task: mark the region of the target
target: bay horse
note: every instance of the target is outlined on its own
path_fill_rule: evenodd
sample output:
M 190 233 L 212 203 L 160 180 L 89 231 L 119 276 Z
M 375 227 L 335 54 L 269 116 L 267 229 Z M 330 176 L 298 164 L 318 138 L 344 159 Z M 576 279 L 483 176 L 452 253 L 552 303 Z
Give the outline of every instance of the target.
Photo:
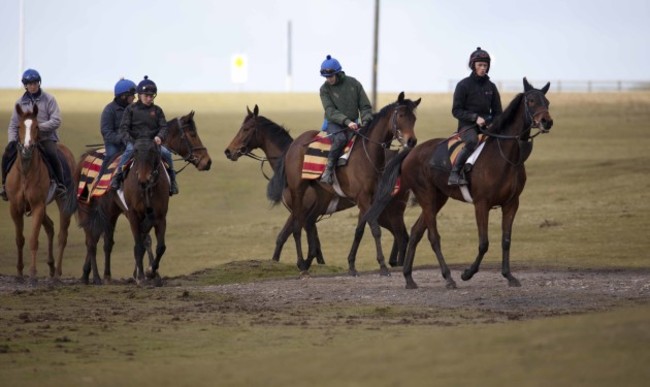
M 10 213 L 15 226 L 16 242 L 18 256 L 17 265 L 17 276 L 22 281 L 24 264 L 23 259 L 23 250 L 25 242 L 24 232 L 24 216 L 32 216 L 31 234 L 29 240 L 29 248 L 31 253 L 30 276 L 30 281 L 36 284 L 37 278 L 36 260 L 39 242 L 39 234 L 42 225 L 45 230 L 48 242 L 48 255 L 47 262 L 50 269 L 49 273 L 51 278 L 58 280 L 62 274 L 62 261 L 65 248 L 67 244 L 68 230 L 72 216 L 77 209 L 74 189 L 75 183 L 69 184 L 66 196 L 54 198 L 54 186 L 51 181 L 45 159 L 39 148 L 38 106 L 34 104 L 32 112 L 23 111 L 19 103 L 15 107 L 19 120 L 18 155 L 15 162 L 8 172 L 6 184 L 6 189 L 9 202 Z M 55 199 L 59 213 L 58 253 L 55 264 L 53 253 L 54 226 L 52 219 L 47 215 L 46 206 Z M 63 144 L 57 143 L 58 152 L 64 157 L 62 168 L 70 173 L 74 168 L 74 157 L 71 151 Z
M 386 105 L 377 113 L 373 114 L 372 122 L 357 132 L 357 143 L 352 149 L 347 165 L 336 168 L 335 177 L 344 195 L 356 204 L 360 211 L 353 243 L 348 257 L 349 275 L 358 276 L 355 266 L 356 254 L 365 229 L 365 222 L 361 219 L 371 205 L 377 179 L 382 172 L 386 158 L 386 150 L 395 139 L 405 148 L 415 147 L 417 140 L 414 129 L 416 120 L 415 111 L 422 99 L 414 101 L 406 98 L 401 91 L 396 102 Z M 300 236 L 302 227 L 309 233 L 310 228 L 314 226 L 318 212 L 313 208 L 305 210 L 305 194 L 310 186 L 319 187 L 316 193 L 327 192 L 334 194 L 332 186 L 311 180 L 303 179 L 301 175 L 303 162 L 308 143 L 314 139 L 314 132 L 305 132 L 293 141 L 279 162 L 276 171 L 267 188 L 267 196 L 274 203 L 280 203 L 285 188 L 289 190 L 291 201 L 291 212 L 293 217 L 292 230 L 297 249 L 297 265 L 303 273 L 309 269 L 302 253 Z M 380 275 L 391 275 L 386 265 L 381 245 L 381 231 L 376 217 L 369 223 L 377 251 L 377 260 L 380 266 Z
M 136 266 L 134 276 L 139 285 L 145 280 L 145 273 L 143 265 L 143 260 L 146 249 L 146 241 L 151 229 L 155 231 L 157 243 L 154 258 L 149 267 L 146 274 L 149 279 L 157 278 L 157 271 L 162 257 L 166 249 L 165 239 L 166 227 L 166 217 L 168 209 L 170 184 L 166 174 L 165 168 L 162 162 L 160 148 L 153 139 L 137 139 L 134 144 L 134 160 L 131 168 L 123 183 L 124 200 L 127 208 L 126 215 L 129 221 L 134 241 L 134 256 Z
M 232 161 L 236 161 L 242 156 L 246 156 L 262 162 L 262 169 L 264 162 L 268 161 L 275 172 L 277 168 L 281 157 L 293 141 L 292 137 L 284 127 L 263 116 L 259 115 L 259 108 L 256 104 L 252 112 L 247 106 L 247 113 L 239 130 L 225 151 L 226 157 Z M 380 225 L 390 231 L 394 237 L 394 242 L 389 261 L 390 266 L 398 266 L 402 264 L 408 240 L 408 235 L 403 219 L 403 215 L 408 199 L 408 192 L 400 190 L 400 195 L 396 196 L 382 213 L 378 220 Z M 324 190 L 315 184 L 307 188 L 303 202 L 305 210 L 315 207 L 318 215 L 322 216 L 347 209 L 354 206 L 354 202 L 347 198 L 340 198 L 336 195 Z M 306 266 L 308 269 L 315 257 L 320 264 L 325 264 L 315 223 L 312 227 L 308 227 L 310 234 L 307 238 L 309 242 Z M 276 239 L 276 246 L 272 257 L 273 261 L 279 261 L 282 249 L 286 241 L 292 232 L 294 218 L 291 211 L 282 229 Z M 283 192 L 283 203 L 290 212 L 291 206 L 291 199 L 289 190 L 285 188 Z M 256 155 L 252 152 L 259 148 L 264 152 L 265 158 Z M 319 131 L 309 131 L 311 137 L 315 136 Z M 322 190 L 320 195 L 314 190 Z
M 114 243 L 114 233 L 116 224 L 119 217 L 125 210 L 121 205 L 121 201 L 114 190 L 110 190 L 102 196 L 94 197 L 89 201 L 79 199 L 78 223 L 80 227 L 84 229 L 86 247 L 87 251 L 82 274 L 82 281 L 88 285 L 91 269 L 93 273 L 93 284 L 102 284 L 96 260 L 98 240 L 103 236 L 103 248 L 105 261 L 104 270 L 104 282 L 110 282 L 112 277 L 111 270 L 111 256 Z M 170 151 L 182 157 L 186 164 L 192 164 L 200 171 L 208 171 L 211 166 L 211 159 L 207 150 L 201 141 L 194 118 L 194 110 L 188 114 L 168 121 L 168 134 L 164 144 Z M 88 151 L 80 157 L 75 173 L 77 180 L 80 178 L 85 159 L 93 151 Z M 151 260 L 153 254 L 149 252 Z M 146 244 L 149 246 L 149 239 Z
M 525 162 L 532 150 L 532 141 L 537 134 L 549 132 L 553 124 L 549 109 L 549 102 L 545 95 L 550 87 L 550 82 L 541 89 L 536 89 L 524 78 L 524 92 L 517 95 L 501 115 L 497 117 L 490 127 L 480 131 L 488 137 L 475 164 L 466 175 L 469 179 L 468 192 L 474 207 L 479 237 L 478 255 L 472 265 L 462 273 L 461 278 L 466 281 L 478 272 L 481 261 L 488 250 L 488 221 L 490 208 L 501 207 L 502 217 L 502 274 L 508 281 L 509 286 L 517 288 L 521 284 L 510 272 L 510 250 L 512 225 L 519 206 L 519 197 L 526 183 Z M 402 189 L 410 189 L 422 210 L 419 217 L 412 227 L 403 270 L 407 289 L 418 288 L 411 275 L 416 248 L 426 229 L 432 249 L 437 257 L 447 289 L 457 288 L 442 253 L 436 218 L 438 213 L 450 197 L 460 201 L 466 201 L 460 187 L 447 185 L 450 169 L 448 143 L 450 139 L 439 138 L 427 141 L 408 152 L 404 152 L 389 165 L 377 188 L 378 192 L 368 215 L 369 221 L 377 216 L 388 199 L 396 178 L 401 177 Z M 533 129 L 539 130 L 536 134 L 530 135 Z M 434 164 L 429 163 L 433 155 Z

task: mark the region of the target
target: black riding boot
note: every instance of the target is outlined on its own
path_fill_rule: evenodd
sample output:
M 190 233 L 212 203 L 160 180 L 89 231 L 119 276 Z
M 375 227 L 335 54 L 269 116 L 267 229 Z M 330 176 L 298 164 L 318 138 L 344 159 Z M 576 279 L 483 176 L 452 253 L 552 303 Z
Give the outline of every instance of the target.
M 2 184 L 0 188 L 0 198 L 5 201 L 9 201 L 6 192 L 5 185 L 9 167 L 9 165 L 14 158 L 16 157 L 17 153 L 16 141 L 10 141 L 7 145 L 5 150 L 2 156 L 1 167 Z
M 460 172 L 464 166 L 467 159 L 471 154 L 473 152 L 465 146 L 460 152 L 457 158 L 456 162 L 453 166 L 448 181 L 448 185 L 467 185 L 468 183 L 464 177 Z
M 121 169 L 121 167 L 119 171 L 114 173 L 111 179 L 111 181 L 110 185 L 113 190 L 118 191 L 122 183 L 124 175 Z
M 55 183 L 56 185 L 56 196 L 61 197 L 67 193 L 67 189 L 63 175 L 63 169 L 61 163 L 57 154 L 57 150 L 56 143 L 52 141 L 42 141 L 41 143 L 44 153 L 53 169 Z
M 174 170 L 172 169 L 168 169 L 168 171 L 170 178 L 170 196 L 174 195 L 179 193 L 179 190 L 176 178 L 176 174 Z

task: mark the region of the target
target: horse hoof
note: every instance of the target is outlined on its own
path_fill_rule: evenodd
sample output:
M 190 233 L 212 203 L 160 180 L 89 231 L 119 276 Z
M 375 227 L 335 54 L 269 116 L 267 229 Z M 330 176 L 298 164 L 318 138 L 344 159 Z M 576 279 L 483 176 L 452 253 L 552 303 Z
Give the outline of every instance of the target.
M 511 287 L 521 287 L 521 283 L 515 278 L 514 277 L 508 280 L 510 281 L 508 283 L 510 288 Z
M 446 288 L 451 290 L 452 289 L 457 289 L 457 285 L 456 285 L 455 281 L 451 280 L 448 280 L 446 284 Z
M 407 281 L 406 285 L 406 289 L 417 289 L 418 287 L 418 285 L 413 281 Z
M 359 276 L 358 272 L 354 269 L 350 269 L 352 270 L 349 270 L 348 274 L 353 277 L 357 277 Z
M 380 276 L 385 277 L 390 277 L 391 275 L 390 271 L 386 268 L 385 267 L 380 269 Z
M 99 278 L 94 278 L 93 281 L 93 285 L 102 285 L 102 280 Z
M 467 281 L 469 280 L 473 277 L 474 273 L 473 274 L 470 270 L 466 270 L 461 274 L 461 278 L 463 281 Z
M 156 287 L 162 287 L 163 285 L 163 281 L 159 274 L 157 272 L 153 280 L 155 288 Z
M 310 278 L 310 274 L 309 271 L 305 270 L 301 271 L 301 272 L 299 276 L 299 279 L 304 280 L 304 279 L 308 279 Z

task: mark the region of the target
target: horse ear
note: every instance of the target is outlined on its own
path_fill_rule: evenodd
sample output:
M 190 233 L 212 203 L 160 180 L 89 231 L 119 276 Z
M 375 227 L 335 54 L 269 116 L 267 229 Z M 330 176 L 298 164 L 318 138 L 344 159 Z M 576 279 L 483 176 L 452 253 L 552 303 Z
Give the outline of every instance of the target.
M 541 90 L 543 94 L 546 94 L 548 91 L 550 87 L 550 82 L 547 82 L 547 83 Z
M 21 107 L 19 103 L 16 103 L 15 107 L 16 111 L 16 113 L 20 116 L 22 116 L 23 112 Z
M 532 85 L 528 82 L 526 77 L 523 78 L 524 91 L 526 92 L 532 89 L 533 89 Z
M 400 92 L 400 93 L 398 97 L 398 102 L 400 102 L 400 103 L 404 101 L 405 95 L 404 96 L 404 91 Z
M 246 110 L 247 108 L 247 113 L 248 115 L 252 115 L 253 114 L 249 107 L 247 105 Z
M 419 100 L 414 101 L 414 106 L 416 107 L 420 104 L 421 100 L 421 98 L 417 99 Z
M 253 114 L 254 112 L 255 117 L 257 117 L 259 113 L 259 109 L 257 103 L 254 108 Z
M 196 111 L 192 110 L 189 115 L 189 119 L 192 120 L 194 116 L 195 112 Z

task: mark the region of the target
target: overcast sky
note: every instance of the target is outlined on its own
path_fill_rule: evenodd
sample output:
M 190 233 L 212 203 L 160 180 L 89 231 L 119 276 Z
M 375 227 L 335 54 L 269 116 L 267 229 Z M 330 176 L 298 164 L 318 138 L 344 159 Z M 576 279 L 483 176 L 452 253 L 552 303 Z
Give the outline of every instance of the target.
M 25 68 L 35 68 L 42 74 L 44 88 L 110 90 L 121 75 L 138 82 L 146 74 L 157 83 L 160 91 L 245 91 L 280 92 L 286 90 L 287 58 L 287 23 L 291 20 L 293 33 L 293 91 L 316 91 L 324 80 L 319 75 L 320 64 L 329 53 L 340 61 L 346 73 L 360 79 L 369 93 L 371 88 L 374 9 L 374 0 L 230 0 L 23 0 L 25 17 Z M 478 45 L 488 51 L 493 59 L 490 74 L 493 80 L 519 80 L 524 76 L 540 82 L 562 80 L 650 80 L 650 0 L 587 1 L 554 0 L 534 1 L 506 0 L 380 0 L 378 91 L 383 92 L 405 91 L 410 92 L 448 91 L 450 80 L 458 80 L 468 74 L 467 61 L 470 54 Z M 20 87 L 19 50 L 19 0 L 0 0 L 0 88 Z M 231 82 L 231 64 L 234 54 L 245 54 L 248 77 L 244 85 Z

